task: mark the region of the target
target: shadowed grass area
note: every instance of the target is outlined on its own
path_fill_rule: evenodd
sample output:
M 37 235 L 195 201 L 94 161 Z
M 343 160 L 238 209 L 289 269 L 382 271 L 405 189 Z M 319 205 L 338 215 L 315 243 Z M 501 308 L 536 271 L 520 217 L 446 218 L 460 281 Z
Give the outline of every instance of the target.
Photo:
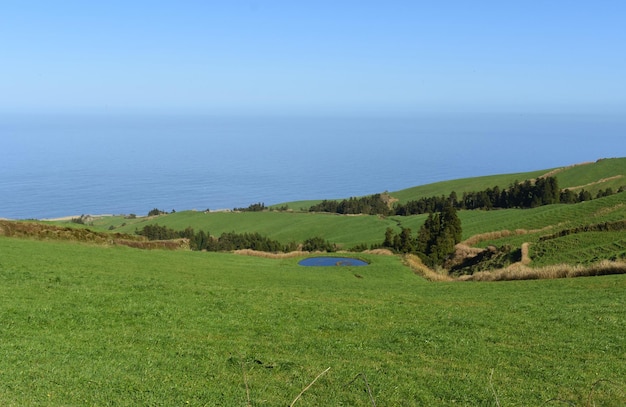
M 36 405 L 247 405 L 247 390 L 253 406 L 287 405 L 328 366 L 332 368 L 304 393 L 296 405 L 371 405 L 364 382 L 353 378 L 363 373 L 378 405 L 492 405 L 513 406 L 542 405 L 551 399 L 567 400 L 576 405 L 587 405 L 590 394 L 595 405 L 620 406 L 625 404 L 626 367 L 624 363 L 626 322 L 624 315 L 626 276 L 491 283 L 429 283 L 412 273 L 398 257 L 361 254 L 371 265 L 354 270 L 350 267 L 297 267 L 298 258 L 270 259 L 229 254 L 180 251 L 144 251 L 123 247 L 99 247 L 73 243 L 31 241 L 0 237 L 0 403 L 11 406 Z

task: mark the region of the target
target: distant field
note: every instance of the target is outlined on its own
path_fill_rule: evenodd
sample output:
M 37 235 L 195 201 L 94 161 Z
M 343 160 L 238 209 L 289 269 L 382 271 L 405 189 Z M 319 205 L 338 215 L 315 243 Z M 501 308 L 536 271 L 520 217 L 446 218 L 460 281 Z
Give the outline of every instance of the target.
M 382 242 L 387 227 L 396 227 L 396 221 L 375 216 L 341 216 L 334 214 L 319 213 L 261 212 L 218 212 L 208 213 L 189 211 L 182 211 L 172 214 L 148 219 L 142 218 L 131 220 L 118 217 L 101 219 L 93 223 L 100 230 L 106 230 L 113 226 L 115 232 L 131 233 L 147 224 L 157 224 L 177 230 L 183 230 L 188 227 L 193 227 L 196 231 L 203 230 L 215 236 L 228 232 L 246 233 L 257 232 L 283 243 L 300 242 L 312 237 L 320 236 L 347 249 L 361 243 L 372 244 Z
M 361 244 L 369 245 L 382 243 L 386 229 L 390 227 L 398 231 L 403 227 L 409 228 L 416 234 L 427 215 L 401 217 L 361 216 L 344 216 L 322 213 L 265 211 L 261 212 L 209 212 L 180 211 L 176 213 L 150 218 L 126 219 L 120 216 L 98 218 L 88 227 L 103 231 L 110 230 L 116 232 L 131 233 L 147 224 L 157 224 L 179 230 L 191 227 L 197 231 L 202 230 L 216 236 L 226 232 L 256 232 L 284 243 L 301 242 L 308 238 L 320 236 L 346 250 Z M 509 245 L 517 248 L 526 241 L 534 245 L 531 253 L 542 253 L 535 265 L 548 265 L 562 262 L 566 258 L 560 254 L 568 251 L 540 248 L 539 237 L 567 228 L 626 219 L 626 192 L 573 205 L 552 205 L 529 209 L 522 209 L 459 211 L 463 229 L 463 239 L 469 239 L 478 235 L 493 234 L 476 240 L 471 244 L 479 247 Z M 556 175 L 562 188 L 586 185 L 584 189 L 596 192 L 610 187 L 617 191 L 619 186 L 626 185 L 626 158 L 602 160 L 582 165 L 517 174 L 498 175 L 437 183 L 390 193 L 402 201 L 428 196 L 446 195 L 455 190 L 460 197 L 464 191 L 476 191 L 497 185 L 503 188 L 514 182 L 546 174 Z M 624 255 L 619 245 L 612 244 L 616 237 L 604 236 L 595 243 L 593 250 L 586 250 L 584 245 L 592 242 L 580 235 L 578 240 L 568 238 L 569 244 L 550 241 L 549 245 L 564 245 L 577 252 L 577 256 L 568 258 L 585 264 L 604 258 L 620 258 Z M 299 201 L 296 206 L 304 208 L 306 201 Z M 79 227 L 87 227 L 65 222 L 54 222 Z M 508 230 L 508 234 L 491 233 Z
M 590 191 L 594 196 L 598 191 L 611 187 L 616 191 L 621 186 L 626 186 L 626 158 L 611 158 L 581 165 L 577 165 L 519 173 L 490 175 L 463 179 L 458 179 L 411 187 L 389 193 L 394 197 L 398 199 L 401 203 L 426 197 L 448 195 L 454 190 L 460 198 L 464 192 L 477 191 L 496 186 L 502 189 L 506 188 L 515 182 L 538 177 L 547 174 L 551 174 L 557 177 L 561 188 L 572 188 L 584 186 L 585 190 Z M 315 201 L 300 201 L 274 205 L 275 208 L 286 205 L 295 210 L 317 204 L 320 200 Z M 372 191 L 372 194 L 380 193 L 384 191 Z M 579 192 L 581 188 L 574 189 Z
M 218 253 L 179 251 L 145 251 L 123 247 L 104 247 L 73 243 L 0 238 L 0 404 L 8 406 L 43 405 L 184 405 L 267 406 L 288 405 L 319 373 L 331 367 L 300 399 L 296 406 L 371 406 L 366 381 L 377 405 L 451 405 L 486 406 L 570 405 L 625 406 L 626 276 L 490 283 L 429 283 L 415 275 L 394 256 L 359 255 L 372 263 L 360 268 L 304 268 L 297 265 L 298 258 L 275 260 Z
M 287 212 L 256 212 L 234 213 L 225 212 L 207 213 L 186 211 L 152 218 L 125 219 L 121 217 L 109 217 L 97 219 L 92 227 L 99 230 L 107 230 L 112 227 L 115 232 L 131 233 L 147 224 L 158 224 L 178 230 L 191 226 L 196 230 L 204 230 L 216 236 L 224 232 L 257 232 L 285 243 L 292 241 L 300 242 L 310 237 L 320 236 L 347 249 L 360 244 L 372 245 L 382 242 L 386 228 L 391 227 L 397 230 L 401 227 L 408 227 L 416 234 L 427 215 L 382 217 L 374 216 L 343 216 L 331 214 Z M 563 229 L 579 226 L 626 219 L 626 192 L 574 205 L 550 205 L 532 209 L 480 210 L 459 212 L 463 227 L 463 240 L 492 232 L 508 231 L 512 234 L 487 236 L 471 244 L 481 247 L 492 245 L 500 246 L 506 244 L 518 247 L 524 242 L 536 243 L 541 236 L 558 232 Z M 614 237 L 607 237 L 597 242 L 593 251 L 580 250 L 577 261 L 587 263 L 598 260 L 598 254 L 603 251 L 606 259 L 621 253 L 613 243 Z M 538 264 L 545 265 L 563 262 L 564 257 L 556 252 L 545 252 Z

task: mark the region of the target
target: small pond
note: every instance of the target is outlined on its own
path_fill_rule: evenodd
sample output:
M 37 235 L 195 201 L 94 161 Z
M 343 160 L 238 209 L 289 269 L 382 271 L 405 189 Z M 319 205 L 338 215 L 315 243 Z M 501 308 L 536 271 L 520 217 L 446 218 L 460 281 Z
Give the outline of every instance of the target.
M 365 266 L 369 264 L 365 261 L 353 258 L 343 257 L 312 257 L 301 260 L 298 264 L 302 266 Z

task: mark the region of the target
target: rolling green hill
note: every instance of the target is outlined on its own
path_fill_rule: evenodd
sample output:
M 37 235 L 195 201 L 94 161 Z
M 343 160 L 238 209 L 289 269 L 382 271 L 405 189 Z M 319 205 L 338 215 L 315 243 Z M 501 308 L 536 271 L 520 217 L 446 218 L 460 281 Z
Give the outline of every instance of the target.
M 501 189 L 505 188 L 517 181 L 522 181 L 528 179 L 533 179 L 542 175 L 551 174 L 557 177 L 561 188 L 579 189 L 583 187 L 594 195 L 601 189 L 612 188 L 616 191 L 620 186 L 626 186 L 626 158 L 610 158 L 588 163 L 576 164 L 565 167 L 539 170 L 530 172 L 494 175 L 445 181 L 413 187 L 389 193 L 401 203 L 426 197 L 448 195 L 454 190 L 460 197 L 465 192 L 476 191 L 497 186 Z M 279 204 L 271 207 L 278 207 L 286 205 L 295 211 L 321 202 L 317 201 L 302 201 Z M 372 191 L 374 193 L 383 191 Z
M 299 267 L 302 256 L 276 259 L 189 250 L 141 250 L 121 245 L 142 242 L 133 232 L 147 224 L 158 224 L 179 230 L 191 227 L 218 235 L 223 232 L 257 232 L 285 242 L 319 236 L 348 248 L 361 243 L 380 243 L 387 227 L 418 229 L 427 216 L 350 216 L 302 212 L 184 212 L 134 219 L 117 216 L 88 219 L 86 225 L 65 222 L 0 222 L 0 404 L 8 406 L 41 405 L 215 405 L 264 406 L 287 405 L 304 391 L 297 405 L 466 405 L 517 406 L 553 404 L 619 406 L 626 405 L 624 351 L 626 275 L 496 283 L 429 282 L 412 271 L 411 257 L 356 254 L 370 265 L 363 267 Z M 564 263 L 589 264 L 609 258 L 623 266 L 626 258 L 626 231 L 617 227 L 626 223 L 626 191 L 586 202 L 521 209 L 459 211 L 465 243 L 474 249 L 492 246 L 520 248 L 528 242 L 532 267 Z M 446 194 L 501 185 L 551 172 L 563 186 L 603 189 L 620 188 L 626 159 L 615 159 L 562 169 L 452 181 L 407 189 L 392 195 L 407 200 L 426 194 Z
M 604 234 L 602 239 L 594 239 L 594 250 L 584 250 L 590 241 L 579 234 L 579 239 L 571 237 L 564 239 L 557 238 L 550 242 L 540 242 L 541 236 L 556 233 L 564 229 L 626 219 L 626 192 L 577 204 L 558 204 L 529 209 L 515 209 L 459 211 L 463 226 L 463 239 L 470 239 L 471 244 L 480 247 L 510 245 L 518 248 L 524 241 L 533 244 L 531 253 L 542 254 L 536 256 L 538 265 L 556 264 L 570 259 L 585 264 L 604 258 L 625 258 L 620 237 Z M 369 246 L 381 243 L 386 229 L 390 227 L 398 231 L 401 227 L 409 228 L 416 234 L 427 215 L 385 217 L 360 215 L 344 216 L 333 214 L 292 211 L 236 212 L 208 212 L 183 211 L 165 215 L 127 219 L 121 216 L 97 218 L 88 226 L 97 230 L 131 233 L 147 224 L 157 224 L 178 230 L 190 227 L 197 231 L 202 230 L 216 236 L 226 232 L 247 233 L 255 232 L 285 244 L 291 242 L 301 242 L 308 238 L 320 236 L 346 250 L 361 244 Z M 454 180 L 406 189 L 390 194 L 401 201 L 413 200 L 429 196 L 448 195 L 454 190 L 458 194 L 499 186 L 505 188 L 511 183 L 547 174 L 556 176 L 561 187 L 583 189 L 594 192 L 611 187 L 615 191 L 626 184 L 626 158 L 600 160 L 596 162 L 554 169 L 549 169 L 525 173 L 500 175 Z M 571 258 L 563 254 L 576 251 L 577 256 Z
M 493 283 L 430 283 L 411 272 L 396 256 L 358 255 L 371 263 L 365 267 L 298 267 L 296 258 L 275 260 L 231 254 L 137 249 L 0 237 L 0 403 L 4 406 L 153 405 L 176 406 L 287 406 L 320 372 L 331 369 L 306 391 L 295 406 L 354 406 L 387 405 L 497 405 L 508 406 L 545 405 L 556 399 L 568 405 L 622 406 L 626 403 L 624 351 L 626 276 Z

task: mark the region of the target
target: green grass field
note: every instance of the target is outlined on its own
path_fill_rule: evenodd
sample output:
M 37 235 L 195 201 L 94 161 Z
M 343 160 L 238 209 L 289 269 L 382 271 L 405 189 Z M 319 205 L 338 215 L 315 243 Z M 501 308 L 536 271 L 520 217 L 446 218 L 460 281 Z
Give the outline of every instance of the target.
M 183 211 L 152 218 L 125 219 L 121 217 L 107 217 L 96 219 L 90 227 L 104 232 L 112 227 L 115 232 L 131 233 L 147 224 L 157 223 L 180 231 L 190 226 L 197 230 L 204 230 L 217 237 L 224 232 L 256 232 L 285 243 L 293 241 L 301 242 L 310 237 L 320 236 L 346 250 L 362 243 L 368 245 L 382 243 L 386 227 L 391 227 L 398 230 L 402 227 L 409 227 L 415 235 L 428 215 L 382 217 L 376 216 L 344 216 L 320 213 L 280 212 L 246 212 L 242 213 L 226 212 L 207 213 L 190 211 Z M 463 239 L 491 232 L 510 231 L 512 235 L 487 238 L 476 243 L 478 247 L 509 245 L 519 248 L 524 241 L 540 247 L 539 238 L 563 229 L 586 225 L 618 221 L 626 218 L 626 192 L 574 205 L 551 205 L 530 209 L 522 209 L 458 211 L 463 227 Z M 617 232 L 611 235 L 597 234 L 594 242 L 579 235 L 580 239 L 557 239 L 561 246 L 559 250 L 537 249 L 543 253 L 535 265 L 547 265 L 565 262 L 570 259 L 587 264 L 604 258 L 625 257 L 626 252 L 620 245 L 624 235 Z M 586 250 L 584 246 L 593 242 L 594 250 Z M 576 257 L 570 257 L 566 252 L 577 252 Z M 547 246 L 554 246 L 555 242 L 547 242 Z M 524 230 L 524 235 L 515 233 Z
M 527 406 L 531 405 L 622 406 L 626 404 L 626 304 L 624 275 L 570 279 L 487 283 L 429 283 L 412 273 L 397 257 L 358 254 L 372 263 L 360 268 L 306 268 L 297 265 L 298 258 L 276 260 L 217 253 L 178 251 L 151 251 L 63 242 L 0 238 L 0 404 L 8 406 L 132 406 L 143 405 L 184 406 L 287 406 L 319 373 L 331 367 L 297 402 L 297 406 L 372 406 L 364 378 L 377 405 L 398 406 Z

